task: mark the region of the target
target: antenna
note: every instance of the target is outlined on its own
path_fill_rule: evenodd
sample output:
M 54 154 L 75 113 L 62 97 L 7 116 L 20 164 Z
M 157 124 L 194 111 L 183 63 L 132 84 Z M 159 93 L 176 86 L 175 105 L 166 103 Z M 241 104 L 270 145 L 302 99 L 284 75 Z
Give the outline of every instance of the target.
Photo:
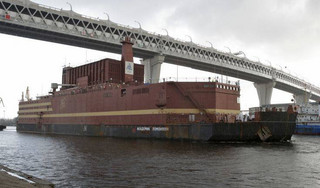
M 24 92 L 22 92 L 22 97 L 21 95 L 22 99 L 21 97 L 21 102 L 24 102 Z
M 30 100 L 29 87 L 27 87 L 25 97 L 27 100 L 27 101 L 31 101 Z

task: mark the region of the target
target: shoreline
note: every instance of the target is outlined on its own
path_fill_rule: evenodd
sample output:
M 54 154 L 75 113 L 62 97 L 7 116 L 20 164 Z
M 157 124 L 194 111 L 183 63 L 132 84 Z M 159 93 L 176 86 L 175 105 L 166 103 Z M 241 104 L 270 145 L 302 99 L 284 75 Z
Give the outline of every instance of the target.
M 0 164 L 0 177 L 1 187 L 14 187 L 23 188 L 36 187 L 49 188 L 53 188 L 54 186 L 55 185 L 46 180 L 40 179 L 36 177 L 29 175 L 19 171 L 13 170 L 4 166 Z

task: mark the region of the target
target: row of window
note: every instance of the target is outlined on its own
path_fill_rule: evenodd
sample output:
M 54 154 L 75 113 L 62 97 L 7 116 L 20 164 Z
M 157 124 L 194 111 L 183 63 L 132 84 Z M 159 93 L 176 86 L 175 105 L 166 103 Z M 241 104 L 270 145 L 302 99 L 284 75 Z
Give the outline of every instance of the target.
M 219 84 L 216 84 L 216 87 L 216 88 L 225 89 L 236 91 L 239 91 L 239 87 L 228 86 Z M 215 85 L 204 85 L 204 88 L 214 88 L 215 86 Z
M 132 93 L 133 95 L 138 94 L 150 93 L 149 92 L 149 88 L 141 88 L 137 89 L 133 89 Z
M 217 88 L 231 90 L 235 91 L 239 91 L 241 89 L 237 87 L 223 85 L 217 84 L 216 87 Z

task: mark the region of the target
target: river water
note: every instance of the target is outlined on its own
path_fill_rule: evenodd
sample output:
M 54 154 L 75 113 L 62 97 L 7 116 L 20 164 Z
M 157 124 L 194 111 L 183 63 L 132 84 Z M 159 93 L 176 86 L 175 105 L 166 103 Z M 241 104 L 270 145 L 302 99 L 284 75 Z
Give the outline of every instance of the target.
M 10 168 L 24 172 L 31 175 L 49 180 L 58 187 L 320 187 L 320 136 L 293 136 L 291 143 L 257 143 L 243 144 L 235 143 L 231 144 L 186 142 L 176 141 L 123 139 L 90 137 L 45 135 L 17 133 L 14 127 L 10 127 L 0 133 L 0 163 Z

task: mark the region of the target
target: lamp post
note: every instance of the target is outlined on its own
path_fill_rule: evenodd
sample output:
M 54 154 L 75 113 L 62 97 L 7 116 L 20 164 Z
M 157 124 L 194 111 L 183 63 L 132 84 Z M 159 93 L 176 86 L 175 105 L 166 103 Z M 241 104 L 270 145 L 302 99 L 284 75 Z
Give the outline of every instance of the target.
M 213 44 L 209 41 L 205 41 L 210 44 L 211 48 L 213 48 Z
M 244 58 L 246 58 L 246 54 L 242 51 L 238 51 L 240 52 L 233 53 L 233 55 L 239 55 L 243 54 L 244 56 Z
M 223 46 L 229 50 L 228 54 L 229 52 L 231 55 L 231 49 L 229 47 L 225 46 Z
M 270 67 L 272 67 L 272 65 L 270 61 L 268 60 L 264 60 L 269 63 Z
M 186 36 L 190 38 L 190 42 L 192 43 L 193 42 L 191 36 L 187 35 Z
M 108 19 L 109 22 L 110 20 L 110 18 L 108 13 L 104 12 L 105 16 L 106 15 Z
M 257 59 L 258 59 L 258 62 L 261 63 L 259 58 L 256 56 L 252 56 Z
M 166 31 L 166 35 L 169 36 L 167 29 L 165 29 L 163 28 L 162 30 Z
M 176 79 L 178 83 L 178 77 L 179 79 L 178 74 L 178 64 L 177 67 L 177 79 Z
M 71 3 L 67 2 L 65 3 L 68 4 L 70 6 L 70 10 L 73 11 Z
M 285 65 L 285 69 L 289 71 L 288 72 L 290 75 L 291 73 L 290 69 L 286 66 Z
M 137 23 L 138 23 L 140 31 L 142 28 L 140 22 L 136 21 L 133 21 Z

